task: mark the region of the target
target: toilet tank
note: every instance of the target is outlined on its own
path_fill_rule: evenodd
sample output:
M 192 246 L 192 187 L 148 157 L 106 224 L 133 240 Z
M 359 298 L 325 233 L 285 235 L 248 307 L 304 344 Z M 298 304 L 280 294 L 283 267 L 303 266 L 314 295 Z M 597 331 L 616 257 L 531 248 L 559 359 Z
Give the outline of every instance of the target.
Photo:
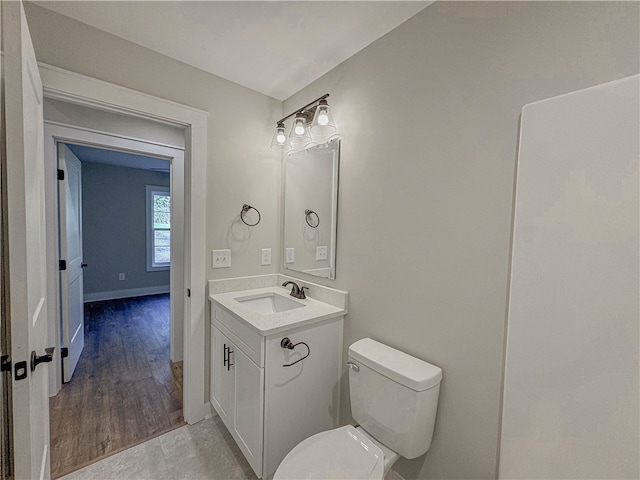
M 412 459 L 424 454 L 430 447 L 434 428 L 442 370 L 438 367 L 366 337 L 352 344 L 349 349 L 349 358 L 350 362 L 349 379 L 351 406 L 353 418 L 374 438 L 407 459 Z

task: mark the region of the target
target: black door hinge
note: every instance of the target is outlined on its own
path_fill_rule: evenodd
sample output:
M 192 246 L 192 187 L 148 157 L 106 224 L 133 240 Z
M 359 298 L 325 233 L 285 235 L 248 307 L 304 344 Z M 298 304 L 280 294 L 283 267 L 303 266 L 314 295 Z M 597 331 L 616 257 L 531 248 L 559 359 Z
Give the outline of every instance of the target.
M 67 358 L 69 354 L 68 349 L 68 347 L 62 347 L 60 351 L 61 351 L 61 358 Z
M 9 355 L 4 355 L 0 357 L 0 372 L 9 371 L 11 371 L 12 365 L 12 363 L 10 359 L 9 360 Z
M 60 169 L 58 169 L 57 172 L 57 179 L 60 180 L 64 180 L 65 178 L 65 174 L 64 170 Z
M 66 270 L 67 268 L 66 260 L 59 260 L 59 270 L 62 271 Z
M 27 378 L 28 372 L 27 366 L 27 362 L 26 361 L 23 361 L 15 363 L 14 368 L 14 377 L 15 381 L 23 380 L 23 379 Z

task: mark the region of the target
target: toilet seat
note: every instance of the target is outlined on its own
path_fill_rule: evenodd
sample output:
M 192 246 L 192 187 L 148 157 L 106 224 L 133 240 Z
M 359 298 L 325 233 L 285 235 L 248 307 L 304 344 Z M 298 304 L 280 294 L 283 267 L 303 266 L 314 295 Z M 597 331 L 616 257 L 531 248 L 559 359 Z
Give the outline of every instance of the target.
M 349 425 L 339 428 L 319 433 L 303 441 L 291 450 L 281 463 L 274 475 L 273 480 L 330 479 L 382 479 L 384 475 L 384 453 L 375 443 L 353 427 Z

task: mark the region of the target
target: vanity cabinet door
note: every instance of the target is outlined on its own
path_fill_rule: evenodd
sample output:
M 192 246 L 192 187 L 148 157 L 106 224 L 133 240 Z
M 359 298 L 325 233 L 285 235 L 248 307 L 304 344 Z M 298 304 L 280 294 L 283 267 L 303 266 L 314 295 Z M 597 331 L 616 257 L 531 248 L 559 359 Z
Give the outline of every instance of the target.
M 235 407 L 234 432 L 240 448 L 258 477 L 262 477 L 264 400 L 264 369 L 259 367 L 242 351 L 236 348 L 234 356 L 235 380 Z
M 233 345 L 227 337 L 216 327 L 212 325 L 212 347 L 213 345 L 211 364 L 212 362 L 211 397 L 211 402 L 217 412 L 229 430 L 233 428 L 234 411 L 235 375 L 234 363 L 235 349 Z

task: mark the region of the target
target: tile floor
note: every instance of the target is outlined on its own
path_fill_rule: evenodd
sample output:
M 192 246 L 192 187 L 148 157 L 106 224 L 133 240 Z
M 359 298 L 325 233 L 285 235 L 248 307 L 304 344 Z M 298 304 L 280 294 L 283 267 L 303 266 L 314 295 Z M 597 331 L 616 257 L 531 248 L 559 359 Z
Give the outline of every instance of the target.
M 201 421 L 194 425 L 188 425 L 181 427 L 64 476 L 60 480 L 100 480 L 115 479 L 119 480 L 206 479 L 225 480 L 257 478 L 218 416 Z

